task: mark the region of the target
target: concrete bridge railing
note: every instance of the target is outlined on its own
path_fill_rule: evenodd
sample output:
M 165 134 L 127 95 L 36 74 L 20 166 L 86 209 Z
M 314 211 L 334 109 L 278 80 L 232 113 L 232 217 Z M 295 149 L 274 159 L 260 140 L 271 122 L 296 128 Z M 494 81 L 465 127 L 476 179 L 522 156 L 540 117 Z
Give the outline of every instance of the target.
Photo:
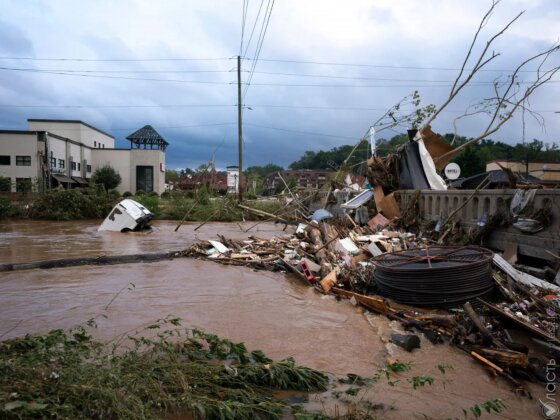
M 558 255 L 560 254 L 560 189 L 543 189 L 537 191 L 533 204 L 535 209 L 550 206 L 552 211 L 552 223 L 542 231 L 535 234 L 525 234 L 513 227 L 496 229 L 489 237 L 489 246 L 503 251 L 505 244 L 513 242 L 518 244 L 518 252 L 523 255 L 549 260 L 555 259 L 546 250 Z M 484 213 L 488 215 L 501 214 L 509 214 L 510 204 L 516 190 L 508 189 L 499 190 L 480 190 L 459 212 L 456 217 L 468 226 L 474 226 Z M 419 217 L 437 221 L 441 215 L 446 216 L 465 203 L 475 190 L 456 190 L 442 191 L 422 190 L 419 200 Z M 395 193 L 402 209 L 406 208 L 414 196 L 415 190 L 403 190 Z

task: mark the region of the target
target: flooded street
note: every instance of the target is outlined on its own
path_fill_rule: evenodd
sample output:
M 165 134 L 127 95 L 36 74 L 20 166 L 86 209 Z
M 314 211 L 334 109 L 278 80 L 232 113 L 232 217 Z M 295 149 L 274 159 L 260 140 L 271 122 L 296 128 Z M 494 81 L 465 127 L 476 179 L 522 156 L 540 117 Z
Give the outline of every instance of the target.
M 541 418 L 538 397 L 543 395 L 544 387 L 531 386 L 534 400 L 515 395 L 507 382 L 493 376 L 463 353 L 446 345 L 434 346 L 423 338 L 421 348 L 410 354 L 388 342 L 388 336 L 401 327 L 383 317 L 374 315 L 364 316 L 361 309 L 353 307 L 348 301 L 337 302 L 333 296 L 324 296 L 285 274 L 253 271 L 244 267 L 231 267 L 193 259 L 179 259 L 146 264 L 95 266 L 0 273 L 0 333 L 4 339 L 32 332 L 45 332 L 54 328 L 69 328 L 100 315 L 94 335 L 101 340 L 110 340 L 125 332 L 138 330 L 167 315 L 182 317 L 184 326 L 199 328 L 246 344 L 249 349 L 261 349 L 275 360 L 293 356 L 299 364 L 339 375 L 350 373 L 371 377 L 379 367 L 383 367 L 389 355 L 401 361 L 413 361 L 412 371 L 402 376 L 393 387 L 383 378 L 366 392 L 365 400 L 385 404 L 372 414 L 384 418 L 430 418 L 463 417 L 462 409 L 500 397 L 508 408 L 496 418 Z M 158 221 L 152 233 L 97 233 L 98 222 L 73 222 L 1 221 L 0 226 L 0 263 L 10 263 L 83 256 L 128 254 L 180 250 L 197 240 L 215 238 L 219 234 L 234 238 L 245 238 L 250 234 L 265 238 L 282 233 L 283 226 L 264 223 L 245 233 L 235 224 L 211 223 L 194 232 L 196 224 L 183 226 L 177 234 L 173 232 L 176 223 Z M 407 379 L 417 375 L 434 377 L 434 384 L 414 390 Z M 324 396 L 311 397 L 310 407 L 321 408 L 323 403 L 329 408 L 339 404 L 334 398 Z M 451 365 L 444 375 L 438 370 L 438 364 Z M 255 224 L 246 222 L 245 228 Z

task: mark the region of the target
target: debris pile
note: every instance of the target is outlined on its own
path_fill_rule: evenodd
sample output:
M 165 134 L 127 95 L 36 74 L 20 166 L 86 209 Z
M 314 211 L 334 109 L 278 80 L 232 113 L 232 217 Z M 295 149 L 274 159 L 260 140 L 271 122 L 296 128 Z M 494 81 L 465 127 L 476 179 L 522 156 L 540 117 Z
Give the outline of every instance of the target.
M 245 240 L 232 240 L 221 236 L 219 241 L 202 241 L 183 251 L 181 255 L 202 258 L 228 265 L 242 265 L 257 269 L 292 272 L 302 281 L 322 293 L 329 293 L 399 322 L 407 329 L 421 332 L 433 343 L 447 342 L 455 345 L 514 384 L 520 391 L 525 392 L 518 379 L 542 379 L 546 364 L 545 352 L 553 349 L 560 357 L 560 343 L 555 325 L 560 315 L 560 288 L 516 269 L 501 257 L 486 249 L 472 246 L 443 246 L 429 238 L 430 231 L 420 235 L 395 228 L 396 217 L 391 221 L 380 212 L 361 227 L 350 216 L 337 220 L 328 212 L 320 210 L 307 220 L 301 219 L 294 234 L 278 236 L 267 240 L 252 236 Z M 405 336 L 395 338 L 406 349 L 412 350 L 418 346 L 416 340 Z M 277 218 L 286 223 L 286 215 Z M 519 337 L 519 328 L 526 333 Z M 510 328 L 511 323 L 516 326 L 515 331 Z

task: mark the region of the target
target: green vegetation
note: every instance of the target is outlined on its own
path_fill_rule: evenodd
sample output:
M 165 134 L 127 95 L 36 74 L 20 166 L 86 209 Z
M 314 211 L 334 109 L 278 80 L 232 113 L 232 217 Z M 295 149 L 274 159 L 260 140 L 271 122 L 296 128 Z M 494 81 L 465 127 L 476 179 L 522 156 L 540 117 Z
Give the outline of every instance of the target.
M 338 169 L 349 155 L 356 145 L 345 145 L 333 148 L 327 151 L 306 151 L 302 157 L 288 166 L 291 170 L 303 169 Z M 355 173 L 364 173 L 365 167 L 366 156 L 371 154 L 371 149 L 368 141 L 362 140 L 347 163 Z
M 469 408 L 470 412 L 477 418 L 481 417 L 483 413 L 482 411 L 483 409 L 488 413 L 499 413 L 507 406 L 503 403 L 501 399 L 495 399 L 493 400 L 489 400 L 483 403 L 477 404 Z M 467 410 L 463 409 L 464 416 L 467 418 L 468 414 Z
M 106 216 L 119 199 L 112 193 L 107 193 L 101 184 L 87 188 L 73 189 L 69 190 L 59 189 L 52 189 L 44 193 L 36 195 L 22 215 L 36 219 L 61 220 L 98 219 L 106 217 Z
M 192 413 L 194 418 L 229 419 L 281 418 L 285 410 L 290 408 L 288 403 L 273 399 L 273 390 L 323 391 L 327 388 L 328 378 L 320 372 L 296 365 L 292 358 L 275 363 L 260 351 L 248 352 L 243 343 L 235 343 L 195 329 L 180 328 L 180 318 L 168 318 L 159 320 L 144 331 L 153 331 L 154 339 L 143 336 L 125 336 L 109 344 L 94 341 L 83 326 L 70 331 L 54 330 L 44 335 L 31 335 L 0 342 L 0 418 L 113 418 L 136 419 L 152 418 L 167 412 L 180 410 Z
M 167 169 L 165 171 L 165 181 L 168 182 L 172 182 L 176 183 L 179 182 L 180 178 L 180 174 L 177 170 Z
M 10 192 L 11 190 L 11 179 L 7 177 L 0 176 L 0 192 Z
M 8 217 L 13 216 L 16 211 L 17 211 L 15 206 L 13 206 L 8 198 L 0 196 L 0 218 L 4 218 Z
M 409 380 L 409 381 L 412 385 L 414 389 L 427 385 L 432 385 L 434 381 L 434 377 L 424 376 L 414 376 L 414 377 Z
M 443 374 L 445 374 L 447 370 L 452 370 L 454 369 L 452 365 L 450 364 L 438 364 L 437 367 L 439 371 Z
M 101 168 L 97 169 L 93 174 L 90 181 L 94 184 L 102 184 L 106 190 L 115 189 L 121 182 L 121 177 L 119 173 L 114 169 L 110 166 L 106 165 Z

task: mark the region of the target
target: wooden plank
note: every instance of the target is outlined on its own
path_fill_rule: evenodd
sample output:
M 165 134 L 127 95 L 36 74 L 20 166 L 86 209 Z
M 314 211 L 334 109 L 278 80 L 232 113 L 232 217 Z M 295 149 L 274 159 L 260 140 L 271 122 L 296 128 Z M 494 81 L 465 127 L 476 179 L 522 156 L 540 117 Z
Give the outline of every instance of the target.
M 537 278 L 526 273 L 524 273 L 516 269 L 507 262 L 502 256 L 498 254 L 494 254 L 493 263 L 499 268 L 503 271 L 515 281 L 523 284 L 529 286 L 534 286 L 555 291 L 555 292 L 560 293 L 560 287 L 556 286 L 556 285 Z
M 477 298 L 478 302 L 479 301 L 488 308 L 497 313 L 509 319 L 530 332 L 538 336 L 556 344 L 560 346 L 560 341 L 556 337 L 552 336 L 528 323 L 506 312 L 500 308 L 481 299 Z

